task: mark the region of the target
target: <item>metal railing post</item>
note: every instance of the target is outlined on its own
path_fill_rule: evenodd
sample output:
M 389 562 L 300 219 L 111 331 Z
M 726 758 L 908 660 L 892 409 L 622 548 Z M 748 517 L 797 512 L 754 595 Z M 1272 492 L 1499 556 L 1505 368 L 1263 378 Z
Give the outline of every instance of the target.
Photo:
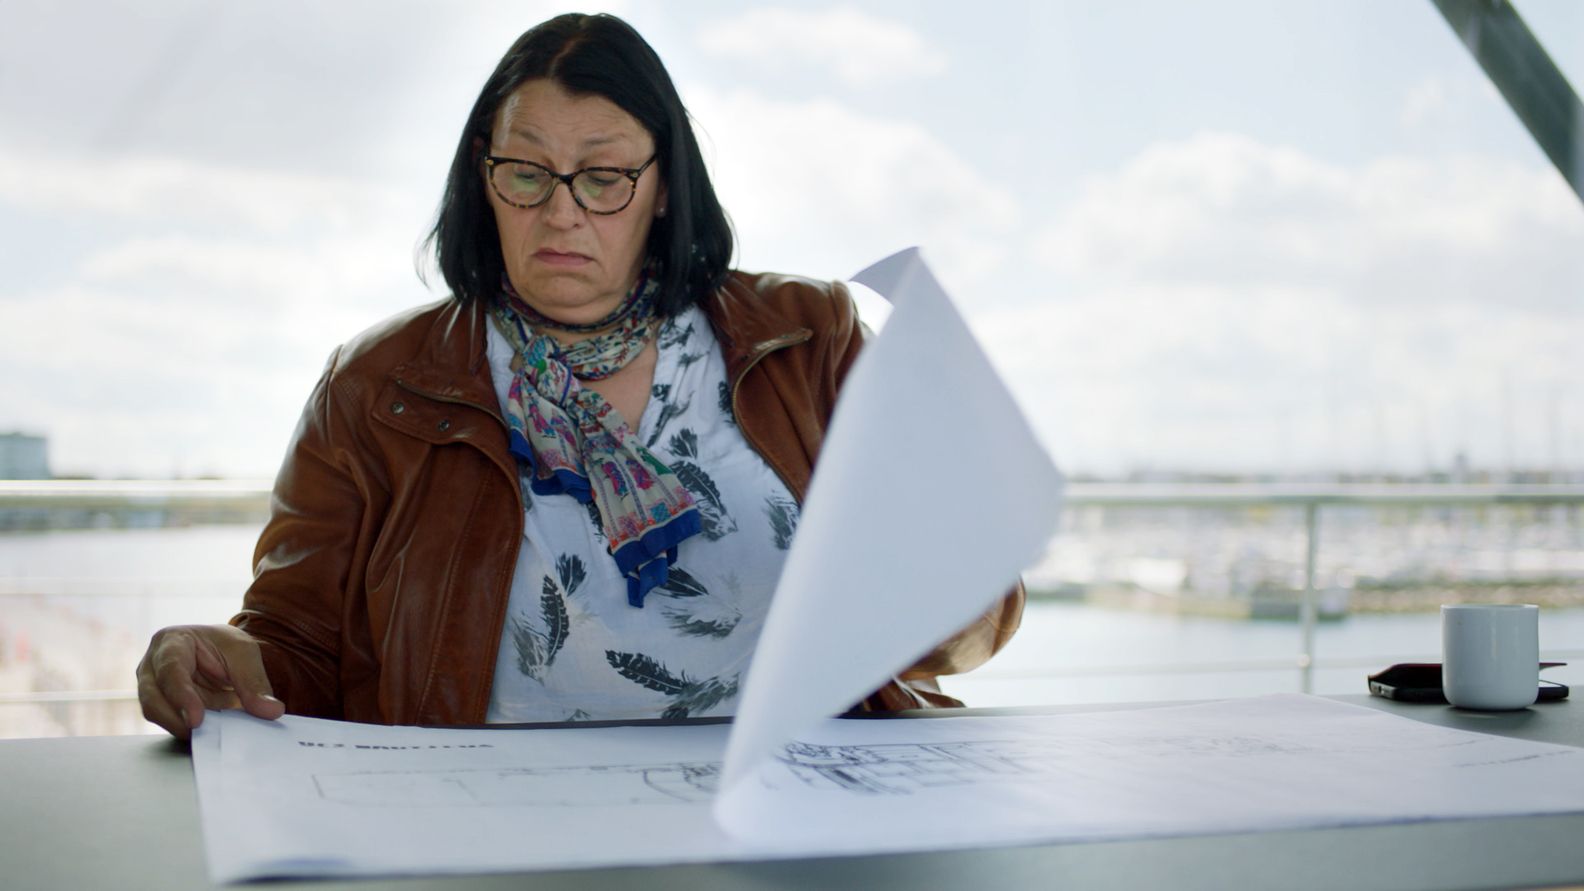
M 1305 578 L 1300 606 L 1301 650 L 1298 657 L 1301 691 L 1306 694 L 1313 693 L 1314 642 L 1317 607 L 1315 601 L 1315 583 L 1319 528 L 1319 503 L 1310 500 L 1305 506 L 1306 545 Z

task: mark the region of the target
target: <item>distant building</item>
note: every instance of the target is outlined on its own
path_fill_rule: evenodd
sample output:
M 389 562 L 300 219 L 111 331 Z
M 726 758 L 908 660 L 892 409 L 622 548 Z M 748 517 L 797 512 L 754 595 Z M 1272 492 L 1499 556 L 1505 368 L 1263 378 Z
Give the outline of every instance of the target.
M 47 454 L 47 441 L 45 437 L 19 433 L 0 434 L 0 479 L 51 479 Z

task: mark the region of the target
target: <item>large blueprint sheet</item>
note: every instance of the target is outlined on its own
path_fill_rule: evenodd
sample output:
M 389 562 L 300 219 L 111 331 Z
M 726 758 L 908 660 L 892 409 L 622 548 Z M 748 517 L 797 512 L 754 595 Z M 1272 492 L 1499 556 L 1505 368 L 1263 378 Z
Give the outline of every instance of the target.
M 1505 815 L 1584 811 L 1584 750 L 1442 728 L 1324 699 L 1291 695 L 1199 705 L 1059 716 L 823 721 L 758 769 L 750 780 L 751 820 L 727 833 L 711 816 L 728 725 L 540 730 L 439 730 L 369 726 L 295 718 L 270 723 L 233 712 L 211 714 L 193 743 L 212 873 L 221 882 L 266 876 L 470 872 L 737 860 L 1285 829 Z
M 1584 761 L 1579 750 L 1461 733 L 1303 697 L 1088 716 L 842 722 L 829 720 L 984 612 L 1039 553 L 1056 525 L 1063 482 L 952 303 L 914 251 L 904 251 L 854 277 L 894 302 L 886 327 L 863 351 L 846 382 L 729 732 L 727 725 L 530 730 L 434 730 L 364 726 L 297 718 L 268 723 L 235 713 L 214 713 L 194 732 L 194 764 L 211 868 L 216 878 L 459 872 L 788 857 L 1584 809 Z

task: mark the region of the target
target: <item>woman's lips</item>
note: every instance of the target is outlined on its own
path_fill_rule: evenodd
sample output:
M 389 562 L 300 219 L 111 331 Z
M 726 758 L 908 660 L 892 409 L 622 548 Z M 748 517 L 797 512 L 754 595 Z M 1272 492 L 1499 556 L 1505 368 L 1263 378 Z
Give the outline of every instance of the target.
M 562 252 L 549 249 L 541 249 L 534 254 L 535 259 L 547 265 L 563 267 L 579 266 L 591 262 L 589 257 L 578 253 Z

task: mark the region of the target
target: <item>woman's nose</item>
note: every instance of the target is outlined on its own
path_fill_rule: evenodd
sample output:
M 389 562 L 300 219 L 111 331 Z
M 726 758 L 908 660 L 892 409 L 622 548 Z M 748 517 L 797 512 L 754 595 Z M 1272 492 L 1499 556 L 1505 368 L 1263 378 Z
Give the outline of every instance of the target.
M 545 223 L 562 228 L 569 228 L 576 225 L 584 212 L 574 199 L 570 185 L 558 181 L 552 188 L 551 194 L 543 206 Z

